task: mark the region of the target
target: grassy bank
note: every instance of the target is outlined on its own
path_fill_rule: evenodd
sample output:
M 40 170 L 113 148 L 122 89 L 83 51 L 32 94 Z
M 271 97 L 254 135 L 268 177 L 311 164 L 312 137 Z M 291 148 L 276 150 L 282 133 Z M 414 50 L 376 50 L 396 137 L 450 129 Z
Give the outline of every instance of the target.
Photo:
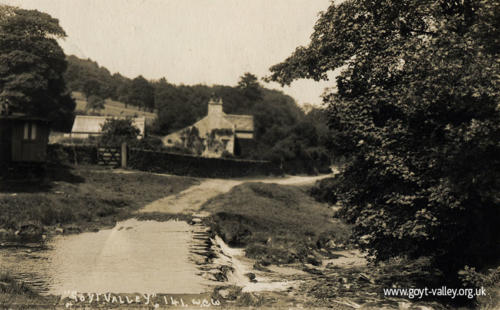
M 153 175 L 148 173 L 133 172 L 129 174 L 115 173 L 111 170 L 88 166 L 68 169 L 52 168 L 48 171 L 47 180 L 43 184 L 20 182 L 11 184 L 4 182 L 0 191 L 0 239 L 26 239 L 41 238 L 46 232 L 77 232 L 89 230 L 95 230 L 105 226 L 114 225 L 115 222 L 132 216 L 132 212 L 152 201 L 179 192 L 196 183 L 194 179 L 182 177 Z
M 211 224 L 213 231 L 220 235 L 230 246 L 244 246 L 248 257 L 260 259 L 263 263 L 289 263 L 299 261 L 307 261 L 313 263 L 318 263 L 318 253 L 322 248 L 343 246 L 347 243 L 350 235 L 350 228 L 341 222 L 332 218 L 333 211 L 323 204 L 317 202 L 307 194 L 306 190 L 298 187 L 259 183 L 247 183 L 235 187 L 227 193 L 216 197 L 203 205 L 202 209 L 211 212 Z
M 0 272 L 0 307 L 5 307 L 9 308 L 15 306 L 20 309 L 34 309 L 47 306 L 48 305 L 54 305 L 58 302 L 59 298 L 55 296 L 41 296 L 24 283 L 18 281 L 6 272 Z

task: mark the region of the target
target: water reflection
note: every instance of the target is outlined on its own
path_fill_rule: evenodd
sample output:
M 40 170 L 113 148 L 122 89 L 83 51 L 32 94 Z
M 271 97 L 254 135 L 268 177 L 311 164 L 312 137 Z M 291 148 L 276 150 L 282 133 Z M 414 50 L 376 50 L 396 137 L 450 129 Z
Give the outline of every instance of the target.
M 33 250 L 26 248 L 0 249 L 0 265 L 2 269 L 10 270 L 11 274 L 33 285 L 42 293 L 55 294 L 63 294 L 69 291 L 103 293 L 107 292 L 126 293 L 200 293 L 205 291 L 207 282 L 198 275 L 196 265 L 189 261 L 190 252 L 189 248 L 192 241 L 192 227 L 185 222 L 175 221 L 162 222 L 150 221 L 139 221 L 132 219 L 117 224 L 113 229 L 103 230 L 96 233 L 84 233 L 77 235 L 57 236 L 48 242 L 46 250 Z

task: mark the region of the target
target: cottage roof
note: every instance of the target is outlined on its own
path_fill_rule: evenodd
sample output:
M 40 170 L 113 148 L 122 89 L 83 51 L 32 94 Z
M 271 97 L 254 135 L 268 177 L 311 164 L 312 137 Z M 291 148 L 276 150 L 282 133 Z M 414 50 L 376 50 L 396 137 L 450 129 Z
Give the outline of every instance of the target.
M 227 114 L 223 117 L 235 126 L 236 131 L 244 131 L 253 132 L 254 130 L 254 125 L 253 116 L 251 115 L 241 115 L 231 114 Z
M 125 119 L 125 117 L 96 116 L 77 115 L 75 118 L 72 129 L 72 133 L 100 134 L 102 130 L 102 126 L 106 121 L 108 119 Z M 132 124 L 140 130 L 140 134 L 144 136 L 145 126 L 145 117 L 138 117 L 132 119 Z

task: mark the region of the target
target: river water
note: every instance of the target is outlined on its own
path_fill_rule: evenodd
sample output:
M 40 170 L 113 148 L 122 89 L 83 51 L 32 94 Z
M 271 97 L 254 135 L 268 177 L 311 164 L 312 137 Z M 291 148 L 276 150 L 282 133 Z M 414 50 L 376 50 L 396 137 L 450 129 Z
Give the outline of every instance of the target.
M 196 265 L 190 259 L 190 249 L 194 242 L 193 235 L 196 228 L 182 221 L 159 222 L 130 220 L 120 222 L 112 229 L 107 229 L 94 233 L 90 232 L 76 235 L 58 235 L 47 242 L 44 248 L 0 248 L 0 269 L 9 271 L 12 276 L 29 283 L 42 294 L 52 294 L 63 295 L 73 291 L 88 293 L 103 293 L 107 292 L 122 293 L 201 293 L 205 291 L 209 282 L 201 277 Z
M 74 235 L 57 235 L 46 242 L 43 248 L 18 247 L 0 248 L 0 271 L 8 271 L 13 277 L 26 282 L 42 294 L 64 295 L 74 291 L 82 293 L 141 293 L 196 294 L 205 292 L 215 283 L 204 278 L 195 261 L 199 262 L 207 236 L 205 227 L 180 221 L 159 222 L 155 221 L 141 221 L 130 219 L 116 224 L 114 228 Z M 284 178 L 273 178 L 230 180 L 206 179 L 196 186 L 191 187 L 180 193 L 156 201 L 144 207 L 140 212 L 195 213 L 205 201 L 219 194 L 229 191 L 232 187 L 245 182 L 261 182 L 294 185 L 312 183 L 328 175 L 310 177 L 296 176 Z

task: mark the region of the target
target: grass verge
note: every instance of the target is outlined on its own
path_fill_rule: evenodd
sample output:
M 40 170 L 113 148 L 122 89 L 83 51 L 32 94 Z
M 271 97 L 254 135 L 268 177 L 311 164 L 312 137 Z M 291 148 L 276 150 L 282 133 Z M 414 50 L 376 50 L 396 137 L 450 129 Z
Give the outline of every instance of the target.
M 8 272 L 0 272 L 0 307 L 22 309 L 34 309 L 42 306 L 51 305 L 55 305 L 58 301 L 59 298 L 55 296 L 42 296 L 35 292 L 27 285 L 14 279 Z
M 328 244 L 346 244 L 350 236 L 350 228 L 345 224 L 333 218 L 333 211 L 323 204 L 317 202 L 307 194 L 306 190 L 298 187 L 259 183 L 246 183 L 235 187 L 227 193 L 218 196 L 210 200 L 201 207 L 211 213 L 210 222 L 213 231 L 219 235 L 231 246 L 244 246 L 248 257 L 259 259 L 268 263 L 290 263 L 298 261 L 315 261 L 314 253 Z
M 134 211 L 155 200 L 181 191 L 196 183 L 196 179 L 173 176 L 162 176 L 139 172 L 127 173 L 115 173 L 111 170 L 79 166 L 67 172 L 50 171 L 50 180 L 43 187 L 39 184 L 31 184 L 23 183 L 24 190 L 14 191 L 11 186 L 8 192 L 0 192 L 0 240 L 10 239 L 34 239 L 41 238 L 44 233 L 49 232 L 57 227 L 57 231 L 74 232 L 93 230 L 113 225 L 118 221 L 131 217 Z

